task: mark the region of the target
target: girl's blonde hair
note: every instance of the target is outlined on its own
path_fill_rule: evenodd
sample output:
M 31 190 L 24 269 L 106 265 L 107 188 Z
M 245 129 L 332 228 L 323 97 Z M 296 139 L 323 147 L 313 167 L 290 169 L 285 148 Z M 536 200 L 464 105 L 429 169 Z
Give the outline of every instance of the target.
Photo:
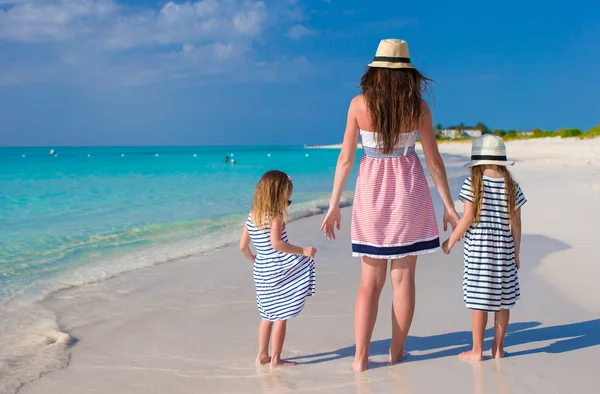
M 471 184 L 474 197 L 474 222 L 479 223 L 480 221 L 481 211 L 483 203 L 483 196 L 484 192 L 483 185 L 483 169 L 481 165 L 477 165 L 470 168 L 471 176 Z M 514 213 L 516 202 L 516 183 L 509 171 L 505 166 L 497 166 L 499 171 L 503 174 L 505 185 L 505 198 L 507 202 L 507 206 L 510 226 L 512 229 L 514 218 Z
M 251 215 L 253 223 L 260 228 L 264 227 L 277 215 L 281 215 L 285 218 L 289 204 L 288 199 L 293 189 L 293 184 L 290 178 L 286 173 L 276 170 L 272 170 L 265 173 L 261 178 L 255 189 L 251 211 Z

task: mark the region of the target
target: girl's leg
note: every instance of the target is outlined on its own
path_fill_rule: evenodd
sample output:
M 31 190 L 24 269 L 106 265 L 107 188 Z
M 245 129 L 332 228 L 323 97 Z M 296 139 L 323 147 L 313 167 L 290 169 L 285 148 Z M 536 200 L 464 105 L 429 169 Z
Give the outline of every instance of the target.
M 483 361 L 483 346 L 485 331 L 487 323 L 487 312 L 483 311 L 473 310 L 472 315 L 472 328 L 473 346 L 471 351 L 461 353 L 458 357 L 464 360 L 479 361 Z
M 271 358 L 269 355 L 269 344 L 273 322 L 266 320 L 261 320 L 259 327 L 259 346 L 258 355 L 256 359 L 256 365 L 262 365 L 270 362 Z
M 404 258 L 392 260 L 390 273 L 393 291 L 392 312 L 392 338 L 390 350 L 390 362 L 397 362 L 401 361 L 404 355 L 404 346 L 413 318 L 415 307 L 415 271 L 417 256 L 409 256 Z
M 355 308 L 355 332 L 356 350 L 353 368 L 357 373 L 367 369 L 370 342 L 377 316 L 379 299 L 382 290 L 385 283 L 387 264 L 386 260 L 362 257 L 362 269 L 361 280 Z
M 286 361 L 281 359 L 281 354 L 285 338 L 286 332 L 286 327 L 287 321 L 285 320 L 275 321 L 272 336 L 272 349 L 271 368 L 275 368 L 283 366 L 292 366 L 298 364 L 295 362 Z
M 502 309 L 499 311 L 495 312 L 494 331 L 494 339 L 492 345 L 491 354 L 493 358 L 504 358 L 504 352 L 503 343 L 507 328 L 509 323 L 510 311 L 509 309 Z

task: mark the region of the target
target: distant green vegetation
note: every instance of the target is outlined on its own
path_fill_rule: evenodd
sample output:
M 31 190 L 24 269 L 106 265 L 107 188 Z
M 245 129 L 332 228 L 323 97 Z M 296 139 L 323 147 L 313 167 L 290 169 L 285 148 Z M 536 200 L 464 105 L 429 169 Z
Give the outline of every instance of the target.
M 559 133 L 561 138 L 565 138 L 576 137 L 580 136 L 584 133 L 582 131 L 576 128 L 571 128 L 573 129 L 561 129 Z
M 580 138 L 584 139 L 588 138 L 592 138 L 600 136 L 600 124 L 590 129 L 585 133 L 580 136 Z
M 600 124 L 584 132 L 576 128 L 569 128 L 559 129 L 555 131 L 551 130 L 541 130 L 539 127 L 529 131 L 507 130 L 497 129 L 491 130 L 484 124 L 480 122 L 473 128 L 480 131 L 484 134 L 493 134 L 501 137 L 507 141 L 516 140 L 559 137 L 566 138 L 578 137 L 582 139 L 592 138 L 600 136 Z M 469 141 L 473 139 L 472 137 L 467 137 L 462 134 L 464 124 L 460 123 L 458 127 L 460 134 L 464 137 L 457 137 L 453 139 L 442 135 L 443 126 L 439 124 L 435 126 L 436 139 L 441 142 L 444 141 Z

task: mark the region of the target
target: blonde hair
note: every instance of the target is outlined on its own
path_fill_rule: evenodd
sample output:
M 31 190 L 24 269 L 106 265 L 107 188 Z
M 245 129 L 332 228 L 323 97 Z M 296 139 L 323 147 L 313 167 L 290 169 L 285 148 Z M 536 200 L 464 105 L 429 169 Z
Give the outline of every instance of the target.
M 471 183 L 472 191 L 474 196 L 473 200 L 474 206 L 474 222 L 479 224 L 483 200 L 484 191 L 483 186 L 483 169 L 481 165 L 477 165 L 470 168 L 471 176 Z M 503 175 L 505 183 L 505 198 L 507 202 L 507 207 L 510 227 L 512 228 L 514 221 L 514 213 L 516 202 L 516 189 L 517 185 L 508 169 L 504 166 L 497 166 L 498 169 Z
M 264 228 L 277 215 L 281 215 L 284 219 L 287 214 L 288 203 L 288 199 L 293 189 L 293 184 L 289 176 L 283 172 L 276 170 L 272 170 L 265 173 L 261 178 L 255 189 L 251 211 L 252 222 L 259 228 Z

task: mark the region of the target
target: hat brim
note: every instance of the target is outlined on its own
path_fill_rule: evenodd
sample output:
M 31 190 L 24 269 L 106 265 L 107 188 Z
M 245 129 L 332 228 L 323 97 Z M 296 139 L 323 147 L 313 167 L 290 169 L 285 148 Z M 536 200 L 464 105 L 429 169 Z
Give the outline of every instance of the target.
M 510 161 L 490 160 L 473 160 L 464 165 L 466 166 L 464 167 L 472 167 L 478 165 L 493 165 L 508 166 L 512 166 L 516 163 L 514 161 Z
M 377 68 L 381 68 L 400 69 L 407 68 L 414 69 L 415 67 L 411 63 L 395 62 L 374 61 L 368 64 L 369 67 Z

